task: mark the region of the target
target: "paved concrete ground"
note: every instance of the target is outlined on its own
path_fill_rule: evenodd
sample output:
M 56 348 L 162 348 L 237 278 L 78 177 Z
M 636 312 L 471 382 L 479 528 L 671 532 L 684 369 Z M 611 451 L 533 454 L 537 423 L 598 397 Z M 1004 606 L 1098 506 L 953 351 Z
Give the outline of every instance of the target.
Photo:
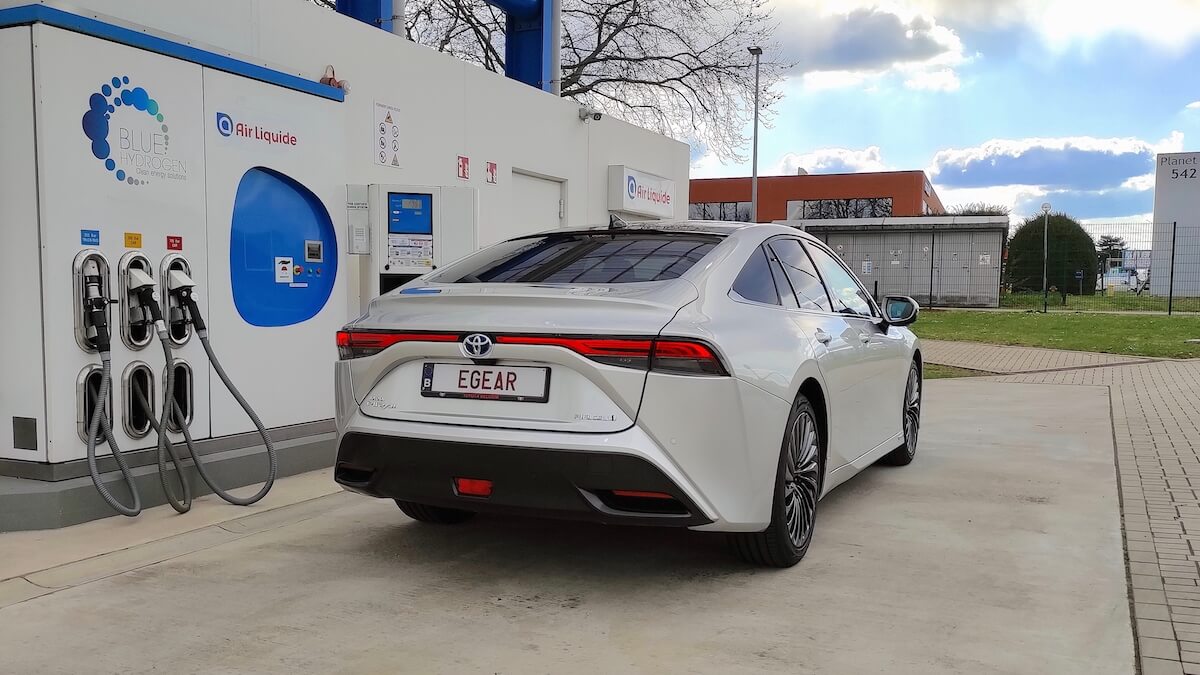
M 179 673 L 541 672 L 1034 673 L 1130 673 L 1133 661 L 1106 393 L 1103 389 L 1005 385 L 968 380 L 929 383 L 921 452 L 907 468 L 870 468 L 821 502 L 818 532 L 807 559 L 789 571 L 750 569 L 729 557 L 719 536 L 669 530 L 618 528 L 518 519 L 483 518 L 460 528 L 427 527 L 408 521 L 389 503 L 338 493 L 19 578 L 64 589 L 27 600 L 0 595 L 0 671 L 19 673 L 164 672 Z
M 929 362 L 1003 374 L 1062 370 L 1149 362 L 1153 359 L 1108 354 L 1070 351 L 935 340 L 921 340 Z
M 1061 384 L 1088 387 L 1104 386 L 1110 393 L 1118 464 L 1122 486 L 1124 522 L 1142 672 L 1146 675 L 1200 674 L 1200 480 L 1200 359 L 1184 360 L 1154 360 L 1150 362 L 1013 375 L 996 379 L 1002 382 Z M 1108 356 L 1040 349 L 1001 347 L 979 344 L 926 341 L 929 362 L 1010 373 L 1020 372 L 1027 363 L 1052 360 L 1080 363 Z

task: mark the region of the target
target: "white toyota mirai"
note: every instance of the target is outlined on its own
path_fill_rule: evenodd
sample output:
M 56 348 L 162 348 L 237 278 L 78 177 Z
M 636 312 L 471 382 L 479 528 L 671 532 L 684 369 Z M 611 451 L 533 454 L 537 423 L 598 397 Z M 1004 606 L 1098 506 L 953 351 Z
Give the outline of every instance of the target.
M 820 497 L 875 461 L 904 466 L 914 458 L 920 421 L 922 364 L 919 341 L 908 329 L 919 309 L 909 297 L 888 297 L 883 312 L 840 258 L 811 235 L 783 226 L 683 221 L 555 231 L 513 239 L 477 252 L 372 301 L 366 313 L 339 332 L 336 383 L 338 448 L 334 479 L 349 491 L 394 499 L 404 513 L 420 522 L 460 523 L 480 511 L 727 532 L 737 554 L 756 564 L 785 567 L 799 562 L 811 542 Z

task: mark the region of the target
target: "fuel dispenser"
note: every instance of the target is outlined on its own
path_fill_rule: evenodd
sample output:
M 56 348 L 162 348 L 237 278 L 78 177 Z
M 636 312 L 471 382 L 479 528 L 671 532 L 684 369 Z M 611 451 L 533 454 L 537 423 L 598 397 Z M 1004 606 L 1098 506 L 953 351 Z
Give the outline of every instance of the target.
M 468 187 L 373 184 L 374 185 L 347 185 L 347 201 L 349 209 L 351 254 L 370 255 L 368 263 L 361 267 L 362 310 L 371 299 L 399 287 L 417 277 L 475 251 L 477 246 L 478 194 L 475 188 Z
M 164 499 L 180 512 L 187 511 L 201 483 L 231 504 L 253 504 L 268 494 L 285 458 L 289 474 L 326 466 L 332 422 L 333 333 L 352 316 L 341 264 L 346 252 L 339 204 L 345 187 L 340 90 L 286 87 L 295 77 L 248 67 L 259 80 L 43 23 L 0 29 L 0 56 L 20 67 L 0 71 L 0 90 L 22 95 L 0 99 L 0 147 L 6 147 L 6 164 L 21 170 L 0 181 L 0 215 L 6 224 L 6 244 L 0 247 L 0 279 L 20 278 L 27 292 L 6 294 L 0 302 L 4 316 L 37 318 L 0 323 L 3 343 L 29 345 L 0 358 L 0 488 L 9 476 L 43 481 L 12 492 L 59 500 L 44 516 L 24 519 L 35 527 L 64 525 L 102 515 L 104 505 L 128 517 Z M 13 527 L 12 509 L 0 509 L 0 531 Z M 243 497 L 225 489 L 259 483 Z M 283 458 L 275 443 L 280 436 L 287 441 Z

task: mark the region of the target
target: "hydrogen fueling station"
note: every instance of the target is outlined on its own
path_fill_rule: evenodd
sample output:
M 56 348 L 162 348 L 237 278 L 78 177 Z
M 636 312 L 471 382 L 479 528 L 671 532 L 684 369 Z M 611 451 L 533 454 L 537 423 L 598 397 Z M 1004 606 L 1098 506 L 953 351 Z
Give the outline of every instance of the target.
M 492 242 L 548 229 L 605 223 L 612 213 L 642 219 L 687 217 L 688 145 L 589 111 L 555 95 L 556 3 L 536 0 L 494 2 L 509 13 L 506 78 L 392 35 L 402 1 L 339 1 L 339 14 L 290 0 L 216 0 L 185 5 L 144 0 L 20 1 L 0 0 L 0 232 L 0 279 L 7 291 L 0 295 L 0 531 L 56 528 L 167 503 L 186 513 L 193 498 L 212 491 L 235 504 L 254 503 L 281 477 L 333 464 L 335 332 L 378 295 Z

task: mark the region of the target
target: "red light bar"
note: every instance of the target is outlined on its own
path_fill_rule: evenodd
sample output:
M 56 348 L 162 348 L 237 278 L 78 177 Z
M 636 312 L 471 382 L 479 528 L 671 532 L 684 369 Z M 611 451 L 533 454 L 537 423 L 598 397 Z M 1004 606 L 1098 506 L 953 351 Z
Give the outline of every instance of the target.
M 395 344 L 403 342 L 456 342 L 459 338 L 457 334 L 392 332 L 384 331 L 337 331 L 336 342 L 340 354 L 343 359 L 373 355 Z
M 557 346 L 566 348 L 585 356 L 620 357 L 649 357 L 652 341 L 648 339 L 634 338 L 581 338 L 546 336 L 516 336 L 499 336 L 496 341 L 502 344 L 513 344 L 543 346 Z

